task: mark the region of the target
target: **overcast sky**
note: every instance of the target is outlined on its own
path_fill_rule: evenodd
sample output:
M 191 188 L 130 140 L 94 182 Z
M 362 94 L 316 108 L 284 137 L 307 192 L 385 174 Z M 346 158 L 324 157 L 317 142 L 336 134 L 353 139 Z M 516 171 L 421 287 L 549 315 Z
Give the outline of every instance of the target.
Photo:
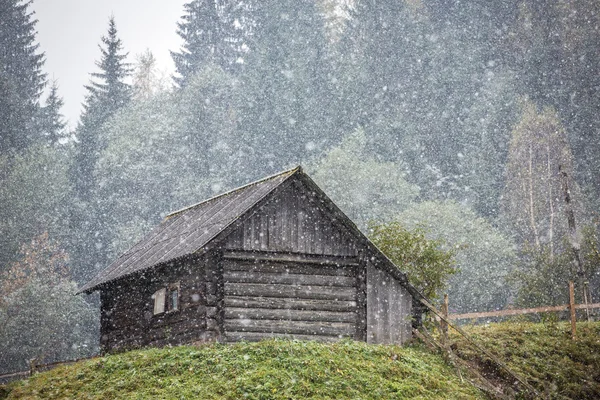
M 38 40 L 46 56 L 45 70 L 48 74 L 48 79 L 58 79 L 59 90 L 65 101 L 63 112 L 73 128 L 76 124 L 85 93 L 84 86 L 90 79 L 90 73 L 97 71 L 94 62 L 100 58 L 99 44 L 102 36 L 107 33 L 109 16 L 114 15 L 119 35 L 122 40 L 125 51 L 129 52 L 129 61 L 134 63 L 136 55 L 149 48 L 156 58 L 159 68 L 172 72 L 174 67 L 168 50 L 179 50 L 181 42 L 176 33 L 176 25 L 183 13 L 183 6 L 188 0 L 35 0 L 32 7 L 38 22 Z

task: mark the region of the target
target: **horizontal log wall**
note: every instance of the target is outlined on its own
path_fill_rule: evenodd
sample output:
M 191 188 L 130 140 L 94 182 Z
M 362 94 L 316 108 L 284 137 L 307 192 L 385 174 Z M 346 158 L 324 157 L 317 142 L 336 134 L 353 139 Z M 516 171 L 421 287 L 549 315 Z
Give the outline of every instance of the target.
M 281 337 L 308 338 L 328 341 L 346 337 L 355 337 L 357 325 L 357 295 L 356 286 L 357 264 L 349 261 L 349 265 L 334 265 L 333 259 L 321 260 L 322 264 L 310 264 L 301 262 L 265 260 L 250 261 L 242 259 L 237 252 L 237 258 L 227 258 L 226 252 L 223 264 L 224 298 L 224 328 L 226 340 L 230 341 L 249 340 L 257 340 L 268 337 Z
M 147 346 L 158 346 L 168 344 L 176 344 L 198 340 L 214 340 L 220 333 L 217 320 L 211 322 L 207 315 L 216 314 L 218 298 L 217 285 L 213 282 L 217 277 L 207 277 L 211 268 L 206 268 L 207 258 L 202 260 L 188 261 L 154 271 L 148 276 L 136 276 L 121 280 L 107 287 L 101 294 L 101 347 L 104 352 Z M 179 310 L 153 315 L 154 303 L 152 297 L 154 291 L 179 281 Z

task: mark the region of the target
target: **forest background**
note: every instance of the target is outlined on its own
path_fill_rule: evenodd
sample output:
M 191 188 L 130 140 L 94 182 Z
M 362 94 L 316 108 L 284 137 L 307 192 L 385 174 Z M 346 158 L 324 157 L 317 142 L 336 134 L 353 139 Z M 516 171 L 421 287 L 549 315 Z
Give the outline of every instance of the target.
M 516 305 L 529 306 L 566 303 L 567 280 L 577 280 L 571 249 L 580 245 L 585 274 L 594 301 L 599 301 L 598 211 L 600 203 L 600 6 L 597 1 L 508 0 L 504 2 L 439 0 L 195 0 L 185 5 L 177 31 L 184 44 L 171 52 L 177 71 L 173 77 L 162 77 L 151 52 L 137 55 L 133 64 L 127 61 L 127 44 L 119 40 L 118 15 L 108 18 L 107 32 L 99 41 L 97 68 L 91 75 L 83 111 L 75 129 L 69 130 L 61 113 L 60 87 L 42 72 L 44 54 L 36 40 L 36 22 L 27 1 L 7 0 L 0 2 L 0 306 L 0 372 L 25 368 L 28 358 L 43 357 L 48 361 L 89 355 L 97 351 L 98 335 L 97 297 L 72 296 L 76 288 L 107 265 L 172 211 L 261 177 L 300 164 L 368 236 L 380 226 L 400 226 L 455 254 L 456 271 L 447 284 L 454 312 L 485 311 Z M 570 235 L 559 165 L 567 177 L 578 231 Z

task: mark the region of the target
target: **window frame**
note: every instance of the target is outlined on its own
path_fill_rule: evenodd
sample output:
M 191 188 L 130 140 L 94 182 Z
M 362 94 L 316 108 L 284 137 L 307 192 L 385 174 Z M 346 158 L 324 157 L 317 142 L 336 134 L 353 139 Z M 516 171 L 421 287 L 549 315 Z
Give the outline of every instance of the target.
M 172 283 L 166 284 L 160 287 L 152 294 L 151 298 L 153 301 L 153 317 L 164 315 L 171 313 L 179 312 L 181 309 L 181 297 L 180 282 L 178 281 Z M 175 292 L 177 296 L 174 303 L 173 298 Z M 161 302 L 161 297 L 162 299 L 162 305 Z
M 167 288 L 161 287 L 154 292 L 151 297 L 153 301 L 153 316 L 161 315 L 165 313 L 167 308 L 166 300 L 167 298 Z M 161 300 L 162 297 L 162 302 Z
M 180 285 L 180 281 L 173 283 L 169 284 L 167 288 L 166 309 L 166 313 L 171 313 L 180 311 L 181 306 L 180 301 L 181 296 Z M 177 297 L 175 307 L 173 305 L 173 293 L 177 292 Z

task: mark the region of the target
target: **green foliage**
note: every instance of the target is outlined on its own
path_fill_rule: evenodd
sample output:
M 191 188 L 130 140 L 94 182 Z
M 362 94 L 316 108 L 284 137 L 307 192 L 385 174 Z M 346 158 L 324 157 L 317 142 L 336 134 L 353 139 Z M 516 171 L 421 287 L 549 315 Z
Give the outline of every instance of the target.
M 101 238 L 103 245 L 107 247 L 103 250 L 115 258 L 122 251 L 129 247 L 155 224 L 159 221 L 160 214 L 195 201 L 188 197 L 181 199 L 181 194 L 191 184 L 186 178 L 199 178 L 187 166 L 189 158 L 186 144 L 178 135 L 181 125 L 180 120 L 174 117 L 171 96 L 162 93 L 145 102 L 132 102 L 104 125 L 102 135 L 107 144 L 106 148 L 100 153 L 95 175 L 98 185 L 96 207 L 101 210 L 103 226 L 107 236 Z M 197 193 L 206 193 L 199 180 L 196 180 Z
M 518 104 L 516 92 L 516 80 L 511 73 L 506 72 L 486 77 L 477 100 L 469 110 L 465 121 L 461 140 L 468 146 L 461 155 L 460 169 L 464 191 L 463 195 L 479 215 L 492 219 L 498 216 L 500 212 L 500 200 L 505 181 L 505 171 L 503 167 L 506 163 L 510 139 L 510 131 L 518 116 Z
M 103 220 L 103 214 L 97 205 L 98 196 L 97 189 L 96 171 L 99 155 L 107 145 L 101 133 L 104 125 L 120 109 L 127 105 L 131 96 L 131 86 L 126 82 L 131 72 L 129 64 L 125 62 L 127 54 L 123 52 L 122 42 L 118 35 L 115 21 L 112 16 L 109 20 L 107 35 L 101 38 L 102 43 L 99 47 L 101 54 L 100 60 L 96 64 L 100 71 L 91 74 L 93 79 L 86 87 L 88 91 L 83 113 L 75 133 L 77 139 L 73 166 L 71 170 L 71 176 L 76 194 L 76 198 L 71 207 L 70 222 L 77 239 L 71 243 L 74 262 L 77 267 L 77 278 L 84 280 L 89 278 L 108 262 L 106 251 L 109 233 Z
M 335 147 L 313 166 L 309 167 L 313 179 L 351 219 L 364 229 L 370 220 L 387 221 L 399 212 L 407 208 L 410 203 L 416 198 L 419 192 L 417 187 L 407 182 L 403 170 L 403 165 L 398 163 L 377 161 L 369 152 L 366 146 L 367 139 L 363 130 L 358 130 L 346 138 L 339 147 Z
M 10 385 L 8 399 L 36 397 L 105 399 L 110 398 L 154 398 L 173 399 L 178 398 L 227 399 L 379 399 L 402 398 L 437 399 L 481 399 L 486 398 L 468 383 L 460 380 L 439 356 L 433 355 L 420 348 L 370 345 L 361 342 L 345 341 L 333 344 L 310 342 L 271 340 L 257 343 L 213 344 L 196 347 L 182 347 L 136 351 L 98 358 L 37 375 L 24 382 Z
M 98 184 L 96 204 L 102 216 L 106 234 L 102 239 L 111 257 L 115 257 L 158 222 L 165 213 L 187 206 L 231 187 L 239 176 L 227 176 L 227 172 L 240 166 L 236 163 L 243 161 L 236 157 L 238 144 L 233 136 L 235 124 L 227 100 L 235 91 L 230 78 L 218 67 L 208 66 L 190 79 L 184 89 L 174 94 L 159 93 L 144 101 L 134 101 L 113 116 L 102 128 L 101 137 L 107 144 L 99 156 L 95 174 Z
M 520 307 L 530 307 L 567 304 L 569 300 L 569 294 L 568 289 L 570 280 L 574 278 L 570 267 L 572 263 L 572 259 L 569 253 L 562 253 L 558 255 L 552 255 L 547 247 L 545 247 L 540 250 L 530 249 L 525 251 L 526 257 L 525 262 L 520 269 L 516 270 L 511 274 L 510 279 L 518 289 L 517 296 L 515 303 Z
M 547 399 L 596 399 L 600 397 L 600 342 L 598 338 L 600 334 L 600 323 L 596 322 L 591 323 L 581 322 L 577 324 L 577 340 L 571 340 L 570 323 L 555 323 L 553 330 L 551 325 L 521 322 L 515 323 L 490 324 L 482 326 L 463 327 L 467 332 L 503 361 L 514 371 L 521 375 Z M 508 387 L 513 385 L 514 379 L 502 370 L 491 367 L 496 364 L 473 347 L 451 329 L 451 338 L 461 358 L 469 360 L 472 365 L 478 366 L 487 377 Z
M 95 354 L 97 350 L 98 315 L 95 307 L 88 303 L 80 296 L 73 296 L 78 287 L 75 282 L 63 280 L 51 286 L 43 279 L 32 279 L 22 287 L 3 298 L 0 307 L 0 372 L 22 371 L 28 368 L 30 358 L 37 358 L 42 362 L 49 362 L 72 359 Z
M 428 238 L 442 241 L 444 250 L 454 251 L 458 273 L 450 277 L 448 291 L 452 312 L 484 311 L 504 308 L 510 295 L 510 290 L 505 279 L 516 263 L 515 244 L 486 220 L 478 216 L 469 208 L 452 201 L 443 202 L 425 202 L 413 205 L 396 217 L 398 221 L 408 228 L 423 226 L 426 230 Z
M 76 358 L 93 354 L 97 351 L 97 343 L 98 321 L 96 307 L 80 296 L 74 296 L 77 285 L 70 280 L 69 256 L 56 240 L 51 240 L 45 232 L 22 246 L 19 259 L 0 274 L 0 373 L 27 369 L 30 358 L 38 358 L 42 363 Z
M 381 251 L 403 271 L 407 274 L 410 282 L 428 298 L 435 299 L 439 297 L 446 286 L 448 278 L 457 271 L 454 267 L 454 252 L 450 250 L 442 250 L 443 244 L 441 240 L 426 239 L 426 231 L 419 227 L 410 232 L 403 225 L 396 221 L 384 224 L 371 226 L 369 237 Z
M 44 106 L 40 110 L 40 116 L 38 124 L 42 138 L 50 144 L 56 146 L 63 140 L 67 139 L 66 123 L 62 114 L 61 113 L 61 109 L 64 104 L 63 100 L 58 93 L 58 85 L 55 80 L 52 84 Z
M 514 271 L 510 278 L 518 288 L 516 303 L 523 307 L 531 307 L 551 305 L 562 305 L 569 303 L 569 281 L 574 281 L 575 287 L 576 303 L 583 303 L 579 281 L 576 271 L 573 254 L 569 249 L 554 255 L 546 245 L 540 249 L 530 248 L 525 251 L 524 258 L 524 265 L 519 269 Z M 587 280 L 597 275 L 600 268 L 600 245 L 596 228 L 592 226 L 586 226 L 582 231 L 581 257 Z M 565 245 L 568 249 L 571 245 Z
M 52 147 L 39 144 L 29 147 L 24 153 L 12 157 L 0 156 L 0 220 L 0 230 L 2 234 L 0 241 L 0 271 L 11 262 L 16 260 L 17 254 L 22 244 L 30 241 L 36 236 L 47 230 L 51 237 L 67 234 L 68 199 L 72 196 L 71 184 L 68 179 L 68 171 L 70 164 L 70 154 L 68 149 Z
M 122 53 L 123 49 L 122 41 L 118 36 L 114 17 L 110 17 L 109 21 L 107 35 L 101 38 L 102 44 L 99 48 L 101 52 L 101 59 L 95 63 L 101 71 L 90 74 L 94 78 L 86 88 L 89 93 L 86 106 L 86 112 L 90 112 L 90 108 L 96 108 L 93 112 L 102 112 L 109 115 L 117 109 L 123 106 L 128 102 L 131 95 L 130 85 L 125 82 L 131 72 L 130 64 L 125 61 L 128 53 Z

